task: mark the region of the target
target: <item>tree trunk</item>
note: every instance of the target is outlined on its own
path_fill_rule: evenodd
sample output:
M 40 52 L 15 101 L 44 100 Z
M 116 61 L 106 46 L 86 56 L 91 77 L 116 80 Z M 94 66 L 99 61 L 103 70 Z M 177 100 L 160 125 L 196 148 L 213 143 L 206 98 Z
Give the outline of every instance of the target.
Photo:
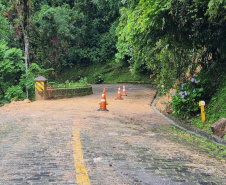
M 25 59 L 26 75 L 26 80 L 28 80 L 28 75 L 27 77 L 28 72 L 28 68 L 29 52 L 29 39 L 25 29 L 25 26 L 23 25 L 27 25 L 24 23 L 27 21 L 22 18 L 23 16 L 21 15 L 23 11 L 23 7 L 24 5 L 27 6 L 24 4 L 21 5 L 21 2 L 18 1 L 16 5 L 15 5 L 18 15 L 20 22 L 20 24 L 21 26 L 24 39 L 24 55 Z M 26 84 L 26 99 L 30 98 L 28 96 L 28 88 Z
M 29 73 L 28 72 L 28 68 L 29 54 L 29 41 L 28 37 L 26 33 L 24 33 L 24 46 L 25 44 L 24 53 L 25 61 L 26 71 L 26 75 Z M 30 98 L 28 96 L 28 88 L 26 85 L 26 99 Z M 28 80 L 28 76 L 27 75 L 26 78 L 26 80 Z

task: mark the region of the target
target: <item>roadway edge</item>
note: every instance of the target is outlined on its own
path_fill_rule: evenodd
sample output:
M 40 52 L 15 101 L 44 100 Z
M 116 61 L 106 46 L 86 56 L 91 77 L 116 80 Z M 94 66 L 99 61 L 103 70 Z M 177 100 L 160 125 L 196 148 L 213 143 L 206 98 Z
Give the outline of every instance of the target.
M 225 146 L 226 148 L 226 141 L 216 136 L 211 135 L 196 128 L 185 125 L 180 122 L 180 121 L 173 117 L 169 118 L 171 117 L 168 115 L 163 114 L 159 111 L 157 110 L 155 106 L 158 98 L 157 93 L 156 94 L 152 102 L 151 101 L 151 106 L 154 110 L 154 111 L 160 115 L 171 124 L 178 128 L 187 132 L 193 135 L 207 139 L 213 142 L 218 145 Z

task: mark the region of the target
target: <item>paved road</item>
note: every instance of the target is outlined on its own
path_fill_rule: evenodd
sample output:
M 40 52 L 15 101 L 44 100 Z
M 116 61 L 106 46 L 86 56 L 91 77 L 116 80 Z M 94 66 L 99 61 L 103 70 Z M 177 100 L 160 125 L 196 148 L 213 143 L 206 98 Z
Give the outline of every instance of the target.
M 127 85 L 127 92 L 128 96 L 121 100 L 115 100 L 117 93 L 117 85 L 93 85 L 94 94 L 89 96 L 58 100 L 39 101 L 28 104 L 24 103 L 15 103 L 0 108 L 0 184 L 4 185 L 13 184 L 85 184 L 121 185 L 123 184 L 140 185 L 145 184 L 149 185 L 178 184 L 226 184 L 226 171 L 225 160 L 218 161 L 207 156 L 205 152 L 196 150 L 178 141 L 179 140 L 167 131 L 174 128 L 151 109 L 150 104 L 156 91 L 148 86 L 134 85 Z M 106 87 L 108 108 L 109 112 L 98 112 L 99 104 L 103 87 Z

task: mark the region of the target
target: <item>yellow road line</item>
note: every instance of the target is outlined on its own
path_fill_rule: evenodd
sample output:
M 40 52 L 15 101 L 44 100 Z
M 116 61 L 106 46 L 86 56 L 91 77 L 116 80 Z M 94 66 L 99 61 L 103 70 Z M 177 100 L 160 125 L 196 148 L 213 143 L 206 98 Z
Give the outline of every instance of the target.
M 80 136 L 80 132 L 78 131 L 73 131 L 73 138 L 74 142 L 73 143 L 74 161 L 75 165 L 76 175 L 77 184 L 82 185 L 90 185 L 89 178 L 87 173 L 83 156 L 82 151 Z

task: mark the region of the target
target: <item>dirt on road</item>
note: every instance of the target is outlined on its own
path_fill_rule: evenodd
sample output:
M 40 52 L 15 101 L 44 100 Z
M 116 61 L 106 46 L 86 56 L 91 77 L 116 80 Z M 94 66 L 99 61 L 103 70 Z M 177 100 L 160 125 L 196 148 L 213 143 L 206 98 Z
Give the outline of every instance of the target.
M 79 140 L 75 140 L 75 132 L 79 134 L 85 166 L 91 184 L 157 184 L 226 184 L 226 164 L 224 159 L 218 160 L 208 156 L 206 152 L 196 150 L 178 141 L 178 138 L 167 133 L 167 130 L 174 129 L 170 124 L 159 115 L 154 112 L 150 105 L 156 92 L 152 87 L 141 85 L 126 85 L 127 95 L 123 100 L 116 100 L 118 85 L 112 85 L 94 85 L 93 90 L 94 94 L 89 96 L 55 100 L 37 101 L 31 103 L 19 102 L 14 102 L 0 108 L 0 184 L 79 184 L 78 179 L 78 173 L 75 160 L 77 153 L 74 147 Z M 104 87 L 106 88 L 107 106 L 108 111 L 104 112 L 98 110 L 102 92 Z

